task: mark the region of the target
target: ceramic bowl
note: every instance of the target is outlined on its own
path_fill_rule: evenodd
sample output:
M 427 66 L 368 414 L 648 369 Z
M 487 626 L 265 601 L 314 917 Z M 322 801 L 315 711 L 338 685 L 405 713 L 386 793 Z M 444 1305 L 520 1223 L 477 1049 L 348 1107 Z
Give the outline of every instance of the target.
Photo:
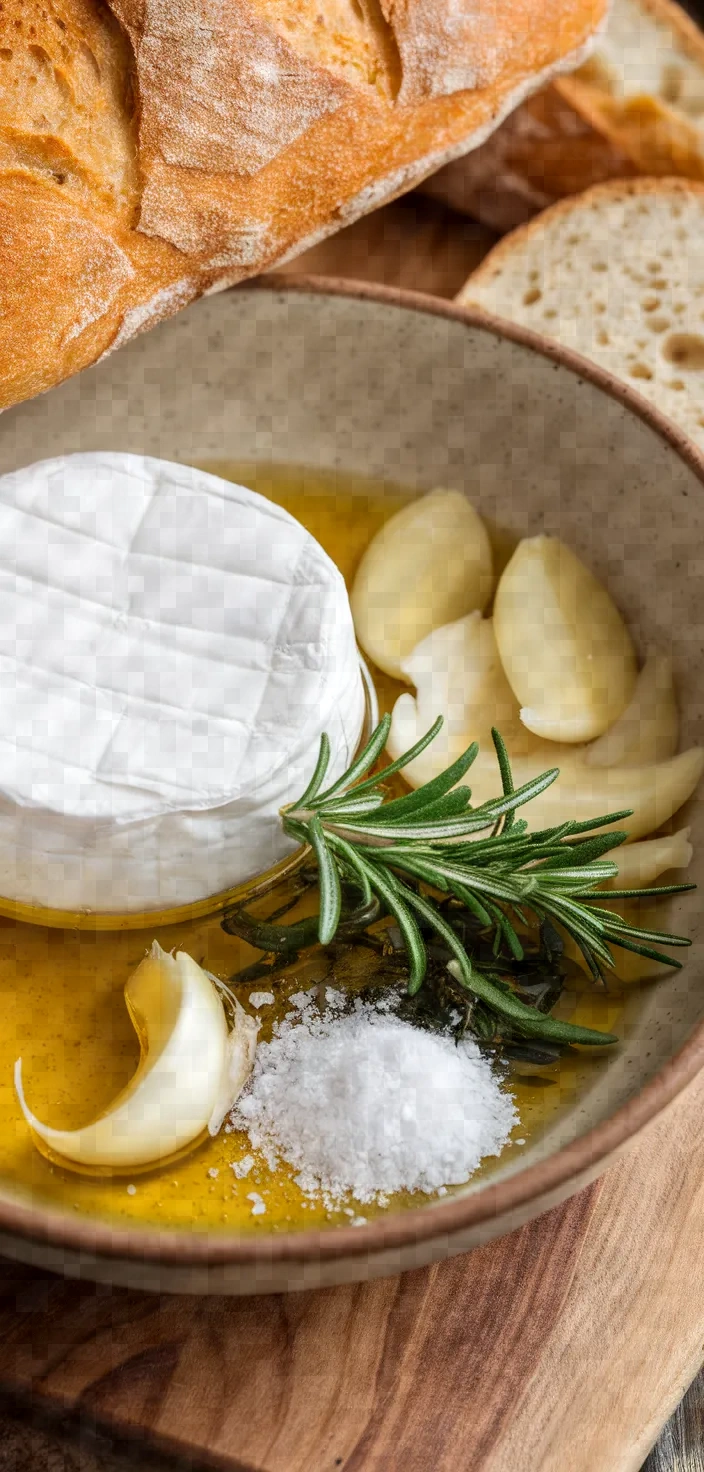
M 565 538 L 617 594 L 641 651 L 652 645 L 674 649 L 683 717 L 683 745 L 704 740 L 704 558 L 704 457 L 635 393 L 559 347 L 482 315 L 413 295 L 302 278 L 284 285 L 273 280 L 204 300 L 51 393 L 7 412 L 0 422 L 0 473 L 56 453 L 118 447 L 184 461 L 266 461 L 356 472 L 418 491 L 443 484 L 467 489 L 480 509 L 516 536 L 545 531 Z M 247 1293 L 298 1289 L 391 1274 L 457 1253 L 520 1225 L 591 1181 L 682 1091 L 704 1061 L 702 940 L 697 896 L 679 899 L 667 921 L 695 939 L 682 971 L 634 992 L 623 1021 L 621 1046 L 585 1091 L 528 1150 L 460 1194 L 356 1227 L 286 1235 L 216 1236 L 120 1227 L 51 1210 L 0 1186 L 0 1253 L 75 1275 L 142 1288 L 194 1292 Z M 691 824 L 695 853 L 691 876 L 701 882 L 704 860 L 702 803 L 694 801 L 682 820 Z

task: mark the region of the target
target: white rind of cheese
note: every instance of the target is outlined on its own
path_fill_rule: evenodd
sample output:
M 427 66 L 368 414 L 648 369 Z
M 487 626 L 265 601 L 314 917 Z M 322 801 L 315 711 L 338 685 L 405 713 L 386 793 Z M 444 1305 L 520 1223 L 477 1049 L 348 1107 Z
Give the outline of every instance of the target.
M 356 749 L 363 723 L 364 695 L 348 597 L 342 576 L 314 538 L 287 512 L 251 491 L 190 467 L 136 455 L 99 452 L 58 457 L 0 477 L 0 897 L 53 909 L 124 913 L 190 904 L 265 871 L 295 847 L 280 830 L 279 809 L 300 794 L 313 771 L 322 730 L 332 739 L 332 775 L 341 775 Z

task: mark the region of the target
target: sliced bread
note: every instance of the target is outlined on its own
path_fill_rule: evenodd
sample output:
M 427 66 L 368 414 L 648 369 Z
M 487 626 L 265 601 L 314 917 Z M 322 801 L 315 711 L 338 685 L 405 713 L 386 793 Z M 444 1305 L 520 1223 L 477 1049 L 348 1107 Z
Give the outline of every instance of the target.
M 639 391 L 704 449 L 704 185 L 676 179 L 644 179 L 599 185 L 548 210 L 498 243 L 470 277 L 457 300 L 534 329 L 588 357 Z
M 590 59 L 572 75 L 560 78 L 517 109 L 484 145 L 442 169 L 422 186 L 424 190 L 502 232 L 515 227 L 558 200 L 609 179 L 654 175 L 671 175 L 704 180 L 704 34 L 674 0 L 614 0 L 609 18 Z

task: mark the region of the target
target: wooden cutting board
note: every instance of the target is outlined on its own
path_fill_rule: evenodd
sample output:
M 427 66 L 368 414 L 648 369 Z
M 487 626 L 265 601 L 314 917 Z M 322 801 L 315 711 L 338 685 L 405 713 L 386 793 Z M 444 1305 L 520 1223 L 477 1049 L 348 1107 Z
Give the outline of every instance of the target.
M 0 1387 L 40 1405 L 70 1412 L 148 1447 L 182 1452 L 198 1464 L 242 1472 L 408 1472 L 636 1472 L 704 1357 L 704 1074 L 599 1183 L 508 1237 L 440 1266 L 382 1281 L 307 1294 L 242 1300 L 160 1297 L 69 1282 L 32 1269 L 0 1263 Z M 491 242 L 485 232 L 413 197 L 379 213 L 312 252 L 304 267 L 324 274 L 355 275 L 452 296 Z
M 603 1180 L 509 1237 L 439 1266 L 382 1281 L 313 1293 L 246 1299 L 160 1297 L 69 1282 L 23 1267 L 0 1265 L 0 1386 L 54 1408 L 73 1411 L 112 1431 L 231 1472 L 406 1472 L 635 1472 L 701 1363 L 704 1326 L 704 1074 Z

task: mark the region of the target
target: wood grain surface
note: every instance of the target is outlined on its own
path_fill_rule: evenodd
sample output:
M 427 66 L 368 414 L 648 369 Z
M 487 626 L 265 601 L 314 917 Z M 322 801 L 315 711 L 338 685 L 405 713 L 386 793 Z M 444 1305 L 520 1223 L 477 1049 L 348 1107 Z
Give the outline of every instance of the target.
M 478 266 L 498 237 L 483 226 L 417 194 L 412 194 L 361 220 L 292 261 L 280 274 L 309 273 L 371 281 L 449 298 L 456 296 L 473 270 Z
M 430 1472 L 636 1472 L 704 1357 L 704 1075 L 601 1181 L 517 1233 L 449 1263 L 393 1279 L 310 1294 L 241 1300 L 159 1297 L 64 1281 L 30 1269 L 0 1263 L 0 1459 L 0 1472 L 160 1472 L 181 1456 L 180 1465 L 227 1468 L 227 1472 Z M 490 242 L 478 229 L 416 199 L 401 202 L 313 251 L 297 266 L 327 274 L 346 274 L 453 296 Z M 704 1393 L 692 1391 L 648 1461 L 648 1472 L 703 1472 L 698 1441 Z
M 387 1280 L 313 1293 L 239 1300 L 152 1296 L 70 1282 L 6 1263 L 0 1273 L 0 1386 L 46 1406 L 76 1412 L 93 1424 L 233 1472 L 431 1472 L 461 1468 L 490 1472 L 636 1472 L 701 1362 L 704 1320 L 704 1075 L 601 1181 L 520 1231 L 450 1263 Z
M 518 1397 L 527 1386 L 567 1296 L 599 1191 L 596 1185 L 503 1241 L 441 1266 L 377 1282 L 312 1293 L 250 1299 L 204 1299 L 151 1296 L 66 1282 L 28 1269 L 4 1266 L 0 1280 L 0 1383 L 62 1407 L 79 1408 L 99 1424 L 150 1436 L 157 1446 L 204 1456 L 211 1464 L 276 1472 L 322 1472 L 330 1468 L 443 1468 L 481 1465 L 510 1421 Z M 511 1365 L 510 1375 L 495 1372 L 497 1365 Z

